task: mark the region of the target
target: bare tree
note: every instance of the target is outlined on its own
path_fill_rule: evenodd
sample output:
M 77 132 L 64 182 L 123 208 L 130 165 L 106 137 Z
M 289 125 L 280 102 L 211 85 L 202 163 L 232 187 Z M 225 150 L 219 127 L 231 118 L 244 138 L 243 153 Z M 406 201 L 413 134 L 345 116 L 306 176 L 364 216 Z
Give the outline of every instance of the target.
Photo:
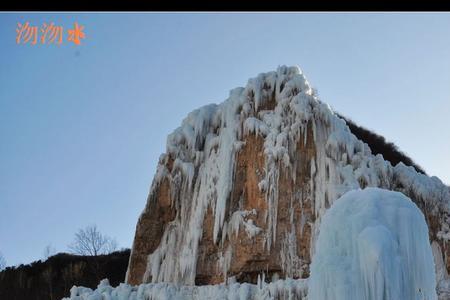
M 92 225 L 82 229 L 81 229 L 75 234 L 75 238 L 72 244 L 69 245 L 69 249 L 75 254 L 84 255 L 95 256 L 103 254 L 109 254 L 117 249 L 117 242 L 112 238 L 106 235 L 103 235 L 98 229 L 96 225 Z
M 45 260 L 46 260 L 51 256 L 52 256 L 56 253 L 56 249 L 50 244 L 49 244 L 44 248 L 43 255 Z
M 6 268 L 6 261 L 1 252 L 0 253 L 0 271 L 1 271 Z
M 107 253 L 111 253 L 117 250 L 118 248 L 118 244 L 116 240 L 111 238 L 110 237 L 106 245 L 105 246 L 105 252 Z

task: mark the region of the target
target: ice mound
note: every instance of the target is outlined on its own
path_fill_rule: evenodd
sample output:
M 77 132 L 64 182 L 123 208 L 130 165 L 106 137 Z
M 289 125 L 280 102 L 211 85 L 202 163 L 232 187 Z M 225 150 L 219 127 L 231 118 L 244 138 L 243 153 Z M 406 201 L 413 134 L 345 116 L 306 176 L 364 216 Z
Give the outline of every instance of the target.
M 430 300 L 437 299 L 434 263 L 428 235 L 428 228 L 422 213 L 416 205 L 402 193 L 375 188 L 349 191 L 336 201 L 325 214 L 321 225 L 315 253 L 312 260 L 308 296 L 308 300 L 322 300 L 326 299 L 343 300 L 395 300 L 399 299 L 418 300 Z
M 171 283 L 151 283 L 134 286 L 122 283 L 117 287 L 111 287 L 108 280 L 106 279 L 101 281 L 96 290 L 88 288 L 74 286 L 70 291 L 70 297 L 62 300 L 204 300 L 208 299 L 239 300 L 270 300 L 274 299 L 285 300 L 299 300 L 306 299 L 307 287 L 307 279 L 295 279 L 278 280 L 274 282 L 267 283 L 263 280 L 259 280 L 257 285 L 246 283 L 237 283 L 197 286 L 193 286 L 179 285 Z

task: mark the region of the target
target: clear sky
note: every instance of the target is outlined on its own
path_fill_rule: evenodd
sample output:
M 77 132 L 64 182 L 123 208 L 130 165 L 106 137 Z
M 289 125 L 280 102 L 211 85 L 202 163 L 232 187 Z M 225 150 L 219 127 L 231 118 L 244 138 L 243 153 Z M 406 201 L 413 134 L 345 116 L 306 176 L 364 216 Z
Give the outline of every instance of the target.
M 280 65 L 299 65 L 318 92 L 320 97 L 337 111 L 394 142 L 429 173 L 450 184 L 450 14 L 0 14 L 0 250 L 10 266 L 42 258 L 45 247 L 50 244 L 58 251 L 66 251 L 77 229 L 95 223 L 101 231 L 116 238 L 120 247 L 131 247 L 138 216 L 143 208 L 159 156 L 165 149 L 166 136 L 179 125 L 188 112 L 205 104 L 224 101 L 232 88 L 245 85 L 248 79 L 262 72 L 274 70 Z M 86 37 L 78 46 L 64 39 L 62 45 L 15 44 L 17 22 L 36 25 L 53 22 L 67 30 L 76 22 L 83 26 Z

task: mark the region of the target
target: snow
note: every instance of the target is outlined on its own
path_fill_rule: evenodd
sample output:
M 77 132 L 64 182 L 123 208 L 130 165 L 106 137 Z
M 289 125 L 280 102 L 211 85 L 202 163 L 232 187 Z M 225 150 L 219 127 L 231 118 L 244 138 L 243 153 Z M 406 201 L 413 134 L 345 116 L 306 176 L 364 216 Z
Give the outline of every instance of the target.
M 437 299 L 435 272 L 432 252 L 429 241 L 427 224 L 421 210 L 407 197 L 401 193 L 375 188 L 367 188 L 363 190 L 354 190 L 345 194 L 332 205 L 323 218 L 320 228 L 320 233 L 316 246 L 316 252 L 311 265 L 311 273 L 308 300 L 326 299 L 345 300 L 361 300 L 365 299 L 378 300 L 398 299 L 425 300 Z
M 138 286 L 131 286 L 123 283 L 114 288 L 110 286 L 109 281 L 106 279 L 101 281 L 96 290 L 87 288 L 74 286 L 70 291 L 70 297 L 62 299 L 65 300 L 181 300 L 212 299 L 235 300 L 259 300 L 278 299 L 282 300 L 295 299 L 306 299 L 307 287 L 307 280 L 296 280 L 290 279 L 277 281 L 268 283 L 261 281 L 256 285 L 247 283 L 233 283 L 216 285 L 196 286 L 182 286 L 169 283 L 156 283 L 142 284 Z
M 254 133 L 257 135 L 267 136 L 269 132 L 269 128 L 268 127 L 265 123 L 258 119 L 254 117 L 250 117 L 245 120 L 244 125 L 244 132 L 245 134 Z
M 248 217 L 257 215 L 256 209 L 249 211 L 235 211 L 231 217 L 229 223 L 226 225 L 228 226 L 227 235 L 230 236 L 234 233 L 237 238 L 241 225 L 243 226 L 245 231 L 250 238 L 254 237 L 262 231 L 262 229 L 255 225 L 253 220 Z
M 177 217 L 166 228 L 160 245 L 149 257 L 144 281 L 161 282 L 170 282 L 193 285 L 195 281 L 198 246 L 202 237 L 203 221 L 209 207 L 213 211 L 213 240 L 223 254 L 218 266 L 223 270 L 225 283 L 228 266 L 234 255 L 232 246 L 225 248 L 225 241 L 233 236 L 228 228 L 235 234 L 242 227 L 250 239 L 263 234 L 266 251 L 272 250 L 277 238 L 278 208 L 279 201 L 298 201 L 294 200 L 279 199 L 278 184 L 281 170 L 291 171 L 294 180 L 298 162 L 293 158 L 299 142 L 307 143 L 308 129 L 312 130 L 316 154 L 311 160 L 310 181 L 305 189 L 308 193 L 315 220 L 301 226 L 310 226 L 312 230 L 310 256 L 314 256 L 320 226 L 323 216 L 334 201 L 349 191 L 366 187 L 378 187 L 400 191 L 422 205 L 432 215 L 437 217 L 442 227 L 436 238 L 442 244 L 450 238 L 450 188 L 446 186 L 436 177 L 428 177 L 401 163 L 393 166 L 380 155 L 373 155 L 368 146 L 353 135 L 345 122 L 335 114 L 330 106 L 320 101 L 300 69 L 296 67 L 281 66 L 275 72 L 263 73 L 249 80 L 246 86 L 231 90 L 227 100 L 219 104 L 208 105 L 191 112 L 167 139 L 167 152 L 162 155 L 150 191 L 151 195 L 165 178 L 169 180 L 172 204 L 177 207 Z M 233 221 L 234 211 L 226 215 L 233 187 L 236 155 L 245 142 L 245 135 L 256 134 L 264 139 L 264 169 L 258 188 L 264 193 L 268 208 L 264 216 L 265 222 L 257 227 L 251 219 L 237 216 Z M 304 266 L 303 258 L 297 255 L 294 225 L 290 230 L 281 236 L 283 245 L 278 254 L 283 270 L 288 274 L 301 275 L 300 266 Z M 168 168 L 170 159 L 174 161 L 172 170 Z M 271 109 L 264 109 L 271 102 Z

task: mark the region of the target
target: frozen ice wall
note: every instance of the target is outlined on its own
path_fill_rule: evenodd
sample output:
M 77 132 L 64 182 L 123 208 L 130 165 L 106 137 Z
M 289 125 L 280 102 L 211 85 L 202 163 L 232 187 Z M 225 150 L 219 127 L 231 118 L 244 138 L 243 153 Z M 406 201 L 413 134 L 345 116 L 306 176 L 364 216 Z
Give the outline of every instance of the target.
M 326 213 L 323 218 L 312 263 L 308 299 L 313 300 L 331 299 L 338 300 L 387 300 L 391 299 L 428 300 L 437 299 L 435 288 L 436 284 L 433 257 L 428 235 L 428 229 L 423 214 L 415 204 L 402 193 L 375 188 L 349 191 L 336 201 Z

